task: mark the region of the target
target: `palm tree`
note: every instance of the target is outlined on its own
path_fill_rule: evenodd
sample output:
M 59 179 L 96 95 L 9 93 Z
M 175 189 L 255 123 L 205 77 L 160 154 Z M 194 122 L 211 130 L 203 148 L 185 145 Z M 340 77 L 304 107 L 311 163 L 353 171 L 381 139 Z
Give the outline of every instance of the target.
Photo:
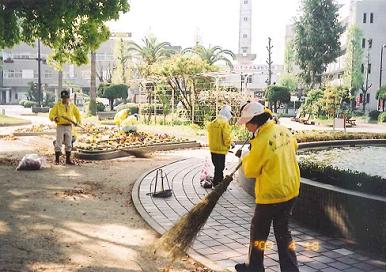
M 152 65 L 169 57 L 176 52 L 168 48 L 172 45 L 168 42 L 159 42 L 154 36 L 145 37 L 142 41 L 143 45 L 140 45 L 134 42 L 129 42 L 128 52 L 134 52 L 135 55 L 141 59 L 143 63 L 140 67 L 140 72 L 144 78 L 148 78 L 151 73 L 151 67 Z M 152 101 L 152 97 L 154 89 L 154 85 L 151 83 L 146 83 L 145 88 L 147 92 L 148 102 L 150 106 Z M 148 109 L 148 123 L 151 119 L 152 111 L 150 107 Z
M 236 59 L 236 55 L 230 50 L 223 49 L 222 47 L 218 46 L 211 47 L 205 48 L 204 46 L 197 44 L 197 45 L 191 48 L 187 48 L 182 51 L 183 54 L 194 54 L 199 56 L 202 60 L 206 61 L 209 65 L 213 65 L 219 62 L 225 62 L 225 63 L 228 67 L 233 68 L 232 60 Z
M 151 36 L 149 37 L 145 37 L 142 41 L 143 45 L 140 45 L 134 42 L 130 42 L 129 45 L 128 52 L 134 52 L 136 56 L 140 58 L 145 66 L 150 66 L 157 62 L 158 62 L 168 57 L 174 53 L 174 51 L 168 48 L 172 45 L 168 42 L 159 42 L 155 37 Z M 146 72 L 143 76 L 150 76 Z

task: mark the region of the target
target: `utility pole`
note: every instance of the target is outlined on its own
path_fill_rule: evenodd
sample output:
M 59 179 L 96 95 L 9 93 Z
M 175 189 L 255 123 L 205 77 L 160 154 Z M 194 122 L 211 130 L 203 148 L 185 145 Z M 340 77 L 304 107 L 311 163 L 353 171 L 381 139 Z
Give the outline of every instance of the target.
M 379 85 L 379 90 L 381 90 L 382 86 L 382 80 L 383 64 L 383 58 L 384 48 L 386 48 L 386 44 L 385 44 L 381 46 L 383 47 L 381 49 L 380 64 L 380 68 Z M 385 101 L 383 100 L 382 106 L 382 110 L 384 110 L 384 105 Z M 378 106 L 380 110 L 380 99 L 378 99 Z
M 268 78 L 267 82 L 268 86 L 270 86 L 272 82 L 272 63 L 273 65 L 272 56 L 272 50 L 273 46 L 271 44 L 272 39 L 269 36 L 268 39 L 268 44 L 266 48 L 267 48 L 268 54 L 268 58 L 266 62 L 268 65 Z

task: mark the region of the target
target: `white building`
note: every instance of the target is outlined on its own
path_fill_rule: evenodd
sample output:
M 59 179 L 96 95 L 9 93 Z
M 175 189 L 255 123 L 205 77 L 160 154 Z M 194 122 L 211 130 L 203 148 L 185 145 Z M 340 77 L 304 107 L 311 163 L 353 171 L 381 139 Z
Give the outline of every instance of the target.
M 25 43 L 21 43 L 11 48 L 6 48 L 1 51 L 0 60 L 2 62 L 0 72 L 0 104 L 18 104 L 19 101 L 26 98 L 26 92 L 29 87 L 29 82 L 38 82 L 37 45 L 37 41 L 33 47 Z M 131 37 L 131 33 L 112 33 L 111 39 L 101 44 L 96 53 L 97 85 L 100 82 L 99 77 L 103 77 L 105 79 L 109 77 L 115 65 L 114 54 L 114 48 L 117 38 L 122 38 L 127 39 Z M 63 88 L 70 88 L 72 87 L 79 88 L 86 93 L 89 93 L 91 73 L 89 64 L 78 66 L 71 64 L 63 66 Z M 42 90 L 54 90 L 58 88 L 58 72 L 51 66 L 46 61 L 51 51 L 47 46 L 41 45 L 41 74 Z
M 341 11 L 342 23 L 345 27 L 345 31 L 341 37 L 342 51 L 344 54 L 337 58 L 335 62 L 330 64 L 327 68 L 326 74 L 329 78 L 331 83 L 335 85 L 343 85 L 343 75 L 346 64 L 346 56 L 345 52 L 349 42 L 348 37 L 348 31 L 352 25 L 356 25 L 361 30 L 363 35 L 362 44 L 364 51 L 364 55 L 362 63 L 362 71 L 366 81 L 367 56 L 369 52 L 370 55 L 368 71 L 369 75 L 368 85 L 371 86 L 365 98 L 359 90 L 357 100 L 357 107 L 362 108 L 364 99 L 366 99 L 366 110 L 369 111 L 378 109 L 378 101 L 376 98 L 376 94 L 380 87 L 380 78 L 383 83 L 381 84 L 386 86 L 386 47 L 384 51 L 383 74 L 380 70 L 380 56 L 382 47 L 386 44 L 386 0 L 352 0 L 349 7 L 343 7 Z M 294 32 L 293 25 L 288 25 L 286 33 L 286 40 L 290 40 L 294 38 Z M 373 45 L 369 49 L 369 39 Z
M 239 64 L 251 64 L 256 57 L 256 55 L 252 53 L 252 0 L 240 0 L 240 4 L 239 27 L 239 48 L 237 56 L 237 60 Z

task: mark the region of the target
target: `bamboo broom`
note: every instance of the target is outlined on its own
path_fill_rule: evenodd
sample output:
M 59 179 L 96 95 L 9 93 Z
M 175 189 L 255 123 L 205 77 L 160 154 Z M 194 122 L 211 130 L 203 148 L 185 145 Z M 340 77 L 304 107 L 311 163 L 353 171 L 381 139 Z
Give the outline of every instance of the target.
M 154 254 L 162 255 L 164 249 L 170 257 L 175 258 L 183 255 L 190 246 L 200 230 L 205 224 L 219 199 L 227 189 L 234 175 L 241 166 L 241 161 L 231 174 L 227 175 L 214 189 L 211 193 L 210 193 L 197 204 L 175 224 L 172 228 L 162 235 L 162 237 L 154 244 Z M 240 149 L 242 149 L 249 140 L 248 138 Z

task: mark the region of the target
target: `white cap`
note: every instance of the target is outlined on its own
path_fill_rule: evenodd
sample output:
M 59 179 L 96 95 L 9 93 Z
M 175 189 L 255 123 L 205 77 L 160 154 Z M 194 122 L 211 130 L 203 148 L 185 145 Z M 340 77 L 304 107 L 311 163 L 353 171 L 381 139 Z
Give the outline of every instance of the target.
M 225 105 L 225 107 L 224 105 L 220 111 L 219 110 L 219 115 L 223 117 L 229 121 L 232 117 L 231 106 L 227 105 Z
M 252 118 L 265 112 L 265 108 L 261 103 L 255 102 L 251 102 L 245 105 L 245 106 L 241 112 L 241 116 L 237 123 L 238 124 L 240 125 L 248 123 Z

